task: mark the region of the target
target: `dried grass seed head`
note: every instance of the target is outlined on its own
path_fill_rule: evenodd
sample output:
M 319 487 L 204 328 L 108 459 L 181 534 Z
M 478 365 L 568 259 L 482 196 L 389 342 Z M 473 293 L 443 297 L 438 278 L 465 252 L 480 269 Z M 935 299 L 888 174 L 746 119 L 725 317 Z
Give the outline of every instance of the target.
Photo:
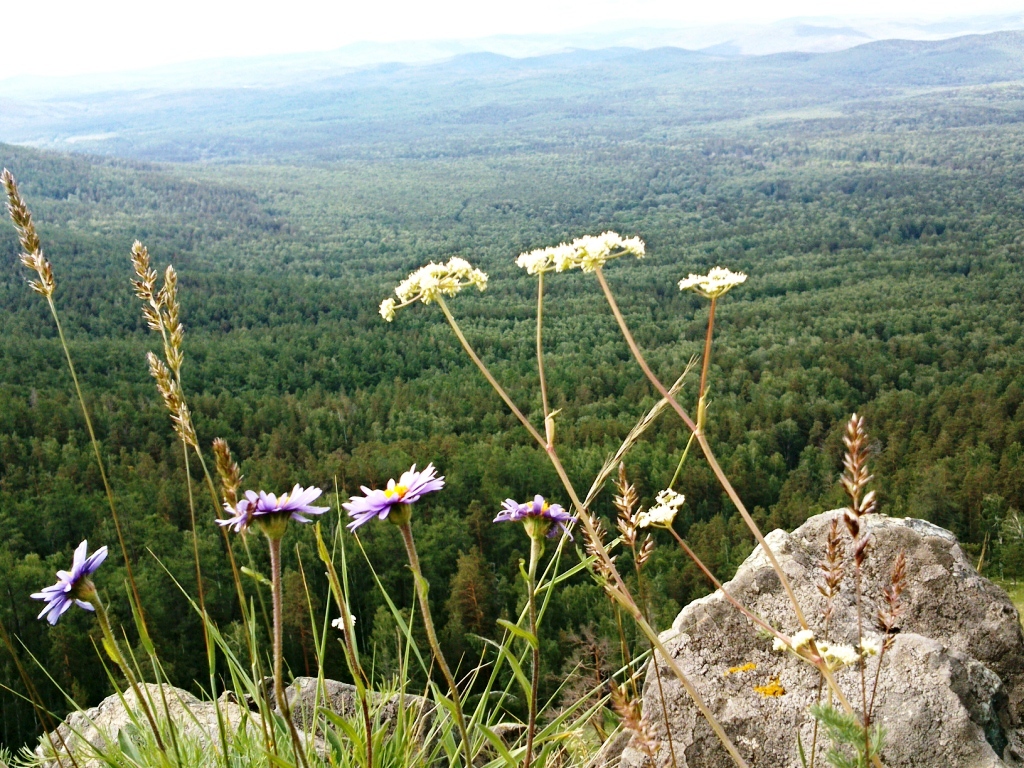
M 14 176 L 5 168 L 0 176 L 0 180 L 6 192 L 8 200 L 7 206 L 8 212 L 17 232 L 23 252 L 20 256 L 21 263 L 36 273 L 38 279 L 29 281 L 31 288 L 48 299 L 52 297 L 55 287 L 55 280 L 51 266 L 42 253 L 41 246 L 32 218 L 31 213 L 21 195 Z
M 224 503 L 233 507 L 237 505 L 238 499 L 238 492 L 243 478 L 238 465 L 233 459 L 228 443 L 222 438 L 215 438 L 212 447 L 215 458 L 216 468 L 221 484 L 222 495 Z

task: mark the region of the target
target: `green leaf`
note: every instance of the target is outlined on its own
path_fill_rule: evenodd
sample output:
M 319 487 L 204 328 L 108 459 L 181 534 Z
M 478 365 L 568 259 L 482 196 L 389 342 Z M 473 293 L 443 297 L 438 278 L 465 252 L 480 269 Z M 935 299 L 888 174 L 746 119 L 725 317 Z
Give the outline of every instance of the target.
M 539 648 L 538 638 L 530 632 L 507 620 L 503 619 L 498 619 L 497 624 L 513 634 L 529 643 L 533 648 Z

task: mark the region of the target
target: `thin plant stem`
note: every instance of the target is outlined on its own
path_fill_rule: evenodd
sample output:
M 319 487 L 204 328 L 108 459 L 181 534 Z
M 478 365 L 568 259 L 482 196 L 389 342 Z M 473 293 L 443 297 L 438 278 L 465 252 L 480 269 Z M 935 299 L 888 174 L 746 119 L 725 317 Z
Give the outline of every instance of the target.
M 809 768 L 814 768 L 816 761 L 818 733 L 820 724 L 818 719 L 814 717 L 812 736 L 811 755 Z M 820 704 L 824 680 L 823 678 L 819 677 L 816 695 L 816 704 Z
M 463 743 L 463 749 L 467 767 L 473 766 L 472 750 L 464 717 L 461 699 L 456 682 L 444 657 L 437 639 L 428 600 L 427 583 L 422 574 L 410 523 L 406 522 L 398 526 L 403 538 L 414 580 L 428 642 L 435 660 L 445 679 L 452 697 L 457 724 Z
M 472 349 L 442 297 L 438 297 L 437 301 L 450 325 L 467 353 L 487 380 L 540 446 L 544 448 L 554 468 L 571 499 L 590 541 L 600 541 L 592 519 L 575 490 L 553 446 L 548 446 L 538 432 L 515 405 L 508 395 Z M 747 768 L 747 764 L 742 757 L 698 692 L 658 638 L 657 632 L 650 626 L 632 600 L 614 565 L 605 555 L 605 564 L 615 576 L 621 596 L 616 598 L 630 613 L 632 617 L 677 678 L 709 724 L 738 767 Z M 695 426 L 671 395 L 657 382 L 665 399 L 684 415 L 684 420 L 695 430 Z M 411 530 L 408 537 L 411 543 Z
M 870 748 L 870 735 L 869 731 L 870 721 L 870 712 L 868 706 L 866 675 L 866 661 L 862 660 L 860 664 L 860 677 L 862 700 L 863 724 L 864 731 L 865 755 L 869 754 Z M 860 563 L 855 561 L 856 604 L 857 608 L 858 630 L 858 650 L 863 649 L 862 571 Z
M 78 763 L 60 731 L 53 723 L 50 714 L 44 705 L 38 691 L 23 666 L 4 623 L 0 617 L 0 637 L 12 658 L 24 685 L 34 711 L 42 726 L 53 755 L 59 768 L 64 768 L 64 764 L 53 740 L 54 733 L 60 742 L 65 754 L 70 760 L 74 768 L 80 768 Z
M 686 446 L 671 480 L 668 486 L 669 490 L 673 488 L 678 479 L 687 457 L 695 437 L 693 433 L 691 433 L 688 439 Z
M 647 637 L 655 651 L 654 663 L 657 663 L 658 653 L 678 680 L 706 720 L 738 768 L 748 768 L 748 765 L 739 752 L 697 690 L 661 641 L 657 633 L 647 621 L 637 605 L 630 597 L 625 585 L 606 552 L 602 551 L 597 554 L 602 559 L 605 570 L 612 576 L 613 583 L 608 585 L 608 591 L 615 601 L 628 611 L 639 628 Z M 586 529 L 588 537 L 592 542 L 600 540 L 590 515 L 581 514 L 581 519 Z
M 198 543 L 198 533 L 196 523 L 195 506 L 189 461 L 189 447 L 187 441 L 181 439 L 186 480 L 189 506 L 196 579 L 197 579 L 197 596 L 201 615 L 205 618 L 207 614 L 206 610 Z M 204 639 L 207 644 L 208 652 L 210 639 L 204 629 Z
M 538 294 L 536 340 L 538 369 L 545 428 L 548 444 L 553 443 L 554 434 L 552 428 L 549 424 L 550 412 L 544 364 L 542 340 L 544 273 L 540 272 L 538 276 Z
M 497 381 L 475 352 L 464 335 L 443 298 L 439 296 L 437 302 L 464 349 L 493 388 L 541 447 L 547 448 L 547 442 L 538 431 L 514 403 L 504 389 Z
M 281 565 L 281 540 L 268 537 L 270 556 L 270 563 L 272 584 L 273 642 L 273 673 L 275 692 L 275 698 L 280 709 L 288 718 L 288 707 L 283 687 L 282 620 Z
M 809 627 L 789 580 L 753 519 L 717 461 L 702 431 L 655 375 L 648 365 L 634 339 L 607 283 L 602 271 L 599 267 L 594 273 L 605 295 L 613 314 L 634 357 L 648 379 L 669 403 L 695 436 L 708 462 L 717 478 L 766 555 L 785 589 L 801 627 L 805 630 Z
M 273 672 L 275 696 L 276 703 L 286 722 L 291 738 L 294 751 L 303 766 L 307 766 L 305 755 L 297 730 L 292 718 L 289 704 L 286 697 L 283 682 L 283 604 L 281 570 L 281 539 L 267 536 L 269 544 L 272 586 L 273 638 Z
M 632 659 L 628 644 L 626 639 L 621 610 L 619 605 L 613 605 L 618 633 L 620 642 L 620 654 L 623 668 L 632 668 Z M 633 696 L 635 699 L 638 694 L 634 678 L 631 674 L 627 681 L 633 690 Z
M 709 368 L 711 353 L 714 321 L 717 297 L 712 297 L 711 299 L 707 329 L 702 364 L 702 370 L 699 389 L 698 401 L 702 401 L 706 393 L 706 387 L 707 375 Z
M 672 526 L 666 526 L 684 552 L 698 567 L 712 583 L 717 590 L 721 591 L 726 600 L 745 617 L 760 628 L 775 637 L 783 640 L 787 639 L 780 632 L 744 606 L 726 590 L 722 584 L 675 530 Z
M 166 756 L 166 750 L 158 727 L 147 701 L 144 697 L 135 676 L 125 658 L 116 639 L 111 630 L 106 610 L 98 595 L 93 587 L 93 593 L 84 598 L 94 607 L 98 622 L 106 642 L 106 646 L 109 654 L 124 674 L 129 683 L 144 714 L 153 732 L 158 747 Z
M 662 712 L 673 768 L 678 768 L 677 758 L 675 753 L 671 729 L 669 725 L 667 707 L 665 699 L 659 665 L 655 662 L 652 666 L 654 670 Z M 634 537 L 631 546 L 635 570 L 637 578 L 637 587 L 641 603 L 641 609 L 649 623 L 653 623 L 644 580 L 642 574 L 642 567 L 638 559 L 636 546 Z M 653 657 L 653 645 L 652 647 L 652 659 Z
M 540 654 L 537 621 L 536 592 L 536 570 L 543 548 L 543 534 L 535 530 L 530 536 L 531 540 L 531 548 L 528 572 L 528 594 L 530 629 L 534 642 L 532 649 L 532 672 L 525 754 L 523 764 L 524 768 L 531 768 L 537 717 L 538 695 L 540 676 Z
M 367 691 L 370 685 L 369 679 L 359 660 L 351 630 L 354 626 L 348 603 L 348 596 L 338 576 L 332 557 L 324 544 L 319 523 L 314 528 L 319 556 L 326 567 L 329 584 L 336 603 L 341 613 L 344 627 L 343 636 L 343 644 L 349 669 L 357 683 L 357 692 L 359 696 L 366 735 L 367 768 L 373 768 L 373 751 L 371 722 L 367 700 Z M 336 482 L 335 491 L 337 509 L 341 506 Z M 342 559 L 343 569 L 347 568 L 343 551 Z M 319 672 L 323 673 L 322 663 Z M 303 570 L 303 578 L 305 582 L 305 575 Z
M 126 569 L 126 573 L 136 602 L 140 607 L 140 616 L 144 625 L 145 619 L 142 613 L 142 605 L 124 538 L 111 487 L 106 472 L 99 445 L 73 362 L 65 335 L 52 296 L 47 296 L 47 301 L 54 320 L 86 425 L 107 498 Z

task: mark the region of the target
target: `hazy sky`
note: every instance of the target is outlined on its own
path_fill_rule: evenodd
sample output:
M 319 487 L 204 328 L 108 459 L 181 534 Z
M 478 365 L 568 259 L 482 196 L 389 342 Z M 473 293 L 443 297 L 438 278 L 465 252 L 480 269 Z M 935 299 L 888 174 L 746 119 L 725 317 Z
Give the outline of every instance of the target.
M 506 33 L 538 33 L 576 30 L 617 20 L 635 21 L 662 20 L 690 26 L 742 21 L 769 21 L 798 16 L 892 17 L 934 20 L 954 16 L 1022 11 L 1021 0 L 974 0 L 968 7 L 960 0 L 815 0 L 718 0 L 714 3 L 683 0 L 512 0 L 497 2 L 482 0 L 367 0 L 331 3 L 320 0 L 245 0 L 184 0 L 147 2 L 143 0 L 8 0 L 0 17 L 3 24 L 4 53 L 0 60 L 0 79 L 22 74 L 59 75 L 134 69 L 173 62 L 207 58 L 332 49 L 354 41 L 469 38 Z

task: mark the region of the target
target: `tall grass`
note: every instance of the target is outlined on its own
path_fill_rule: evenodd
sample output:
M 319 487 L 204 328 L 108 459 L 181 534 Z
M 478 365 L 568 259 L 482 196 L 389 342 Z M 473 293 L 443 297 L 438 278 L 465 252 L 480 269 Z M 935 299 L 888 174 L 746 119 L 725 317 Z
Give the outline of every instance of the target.
M 606 730 L 600 723 L 617 721 L 652 758 L 658 749 L 635 682 L 655 655 L 679 682 L 738 767 L 747 766 L 753 755 L 740 749 L 661 639 L 651 616 L 643 568 L 664 529 L 730 603 L 782 649 L 817 670 L 829 700 L 812 711 L 834 743 L 853 750 L 856 764 L 880 767 L 881 732 L 872 726 L 865 644 L 843 663 L 860 665 L 862 702 L 859 715 L 834 677 L 839 656 L 816 638 L 787 576 L 714 455 L 707 438 L 714 317 L 723 297 L 747 278 L 719 268 L 679 283 L 711 300 L 694 418 L 680 402 L 682 384 L 694 361 L 668 387 L 655 375 L 629 329 L 603 272 L 608 263 L 625 255 L 645 256 L 643 241 L 608 233 L 521 255 L 518 263 L 537 278 L 537 375 L 542 411 L 539 425 L 521 410 L 479 356 L 447 303 L 466 287 L 486 288 L 487 276 L 459 258 L 417 269 L 380 307 L 385 321 L 415 303 L 436 304 L 469 358 L 550 461 L 571 505 L 571 514 L 539 497 L 531 504 L 506 500 L 503 520 L 522 523 L 531 543 L 529 564 L 522 567 L 525 605 L 515 620 L 499 620 L 500 640 L 484 639 L 479 659 L 454 672 L 437 640 L 414 537 L 417 481 L 428 492 L 440 491 L 444 480 L 411 470 L 388 486 L 344 503 L 336 488 L 333 511 L 315 524 L 317 563 L 300 563 L 319 674 L 311 690 L 299 697 L 282 663 L 281 542 L 290 527 L 324 511 L 309 504 L 321 491 L 296 487 L 290 494 L 241 493 L 243 478 L 224 440 L 212 442 L 220 489 L 210 474 L 182 384 L 184 337 L 175 270 L 166 268 L 162 287 L 141 242 L 132 246 L 133 284 L 147 322 L 160 337 L 163 357 L 150 353 L 149 366 L 182 445 L 194 543 L 200 527 L 215 521 L 197 516 L 189 458 L 197 461 L 222 530 L 232 527 L 245 541 L 254 529 L 267 535 L 271 566 L 272 618 L 268 629 L 259 591 L 246 590 L 226 532 L 224 540 L 241 612 L 242 644 L 231 641 L 206 610 L 198 543 L 193 546 L 196 594 L 181 589 L 204 631 L 209 683 L 207 701 L 182 708 L 167 678 L 147 626 L 102 458 L 57 313 L 54 277 L 13 177 L 5 170 L 3 181 L 24 252 L 22 262 L 37 274 L 32 286 L 49 303 L 93 442 L 126 566 L 133 631 L 141 641 L 142 659 L 120 649 L 126 628 L 111 626 L 98 593 L 88 578 L 69 582 L 72 596 L 98 613 L 113 687 L 127 679 L 129 692 L 119 694 L 129 715 L 119 730 L 90 745 L 81 726 L 53 731 L 53 717 L 42 705 L 26 672 L 23 679 L 48 734 L 39 751 L 64 766 L 90 761 L 109 766 L 280 766 L 297 768 L 403 766 L 590 767 Z M 608 459 L 584 497 L 579 494 L 560 460 L 556 411 L 550 411 L 543 344 L 544 279 L 572 269 L 593 275 L 639 368 L 661 397 Z M 788 596 L 799 632 L 790 638 L 728 592 L 671 525 L 684 498 L 670 489 L 687 464 L 694 443 L 764 552 Z M 583 572 L 591 574 L 623 617 L 647 640 L 647 650 L 631 659 L 626 649 L 623 667 L 562 708 L 539 698 L 543 621 L 558 586 Z M 355 529 L 376 516 L 398 526 L 405 545 L 420 613 L 406 613 L 384 589 L 369 558 L 365 558 L 398 629 L 398 675 L 378 688 L 355 638 L 348 573 L 352 553 L 365 551 Z M 673 482 L 649 509 L 641 509 L 624 467 L 630 450 L 656 418 L 673 412 L 690 430 Z M 855 546 L 854 566 L 858 573 L 868 552 L 867 540 L 859 537 L 859 517 L 873 510 L 862 420 L 850 427 L 846 486 L 852 498 L 845 520 Z M 349 707 L 333 710 L 322 662 L 333 643 L 339 643 L 352 681 Z M 613 540 L 590 507 L 617 468 L 617 535 Z M 331 598 L 319 612 L 304 573 L 313 567 L 324 569 Z M 899 616 L 900 578 L 895 569 L 889 603 L 892 628 Z M 615 557 L 628 548 L 636 571 L 629 580 L 621 573 Z M 1 626 L 3 641 L 24 671 L 16 644 Z M 676 746 L 667 720 L 669 762 L 678 767 Z M 584 547 L 569 549 L 572 519 Z M 660 665 L 653 665 L 665 714 Z M 426 679 L 424 690 L 411 690 L 411 679 Z M 341 507 L 354 519 L 344 531 Z M 260 643 L 265 629 L 273 640 L 269 649 Z M 19 761 L 30 765 L 39 760 L 25 752 Z M 557 534 L 545 560 L 545 540 Z M 421 627 L 429 648 L 418 645 Z

